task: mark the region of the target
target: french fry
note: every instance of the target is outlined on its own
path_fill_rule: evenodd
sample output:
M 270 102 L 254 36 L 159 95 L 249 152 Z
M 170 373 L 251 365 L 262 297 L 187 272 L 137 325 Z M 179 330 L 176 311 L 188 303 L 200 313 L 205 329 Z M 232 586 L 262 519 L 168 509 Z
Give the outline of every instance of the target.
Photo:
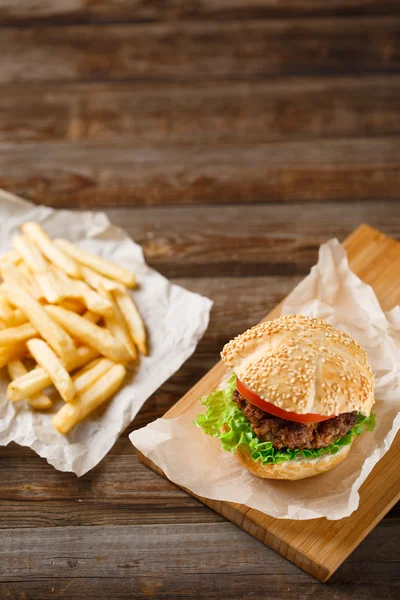
M 113 315 L 104 317 L 106 326 L 114 336 L 115 338 L 120 340 L 120 341 L 128 350 L 132 360 L 136 360 L 137 356 L 137 350 L 128 330 L 124 319 L 117 304 L 114 299 L 112 294 L 101 287 L 100 293 L 112 304 L 113 310 Z
M 81 393 L 90 387 L 101 377 L 111 369 L 116 364 L 111 360 L 104 358 L 99 360 L 97 359 L 90 365 L 85 366 L 72 377 L 77 393 Z
M 52 381 L 47 372 L 41 367 L 37 367 L 26 374 L 13 381 L 8 385 L 7 392 L 7 398 L 12 401 L 19 401 L 33 394 L 37 393 L 51 385 Z M 92 361 L 98 356 L 98 352 L 91 348 L 82 346 L 78 348 L 70 355 L 68 360 L 64 365 L 69 372 L 79 368 Z
M 0 368 L 6 365 L 11 380 L 7 389 L 7 398 L 13 402 L 25 399 L 32 409 L 46 410 L 54 404 L 43 391 L 53 384 L 67 404 L 53 417 L 54 426 L 61 433 L 65 433 L 113 395 L 121 386 L 126 373 L 125 363 L 136 359 L 139 351 L 147 355 L 146 329 L 137 308 L 125 287 L 136 287 L 136 278 L 132 272 L 104 258 L 93 254 L 64 239 L 52 240 L 39 224 L 30 222 L 21 226 L 22 234 L 13 239 L 13 250 L 0 257 L 0 335 Z M 22 359 L 35 358 L 38 366 L 29 372 Z
M 72 401 L 76 394 L 76 390 L 73 382 L 68 372 L 48 344 L 42 340 L 36 338 L 28 341 L 27 344 L 29 351 L 38 364 L 47 372 L 56 388 L 59 392 L 62 398 L 67 402 Z
M 86 307 L 88 309 L 103 315 L 110 314 L 112 313 L 112 305 L 84 282 L 75 279 L 71 279 L 63 272 L 53 267 L 54 275 L 59 284 L 64 296 L 67 298 L 66 303 L 71 299 L 80 299 Z M 72 309 L 76 312 L 80 312 L 78 310 Z M 65 301 L 63 303 L 65 306 Z
M 75 351 L 75 346 L 70 336 L 53 320 L 49 314 L 38 301 L 27 294 L 23 289 L 16 285 L 7 285 L 7 299 L 15 306 L 24 312 L 33 326 L 39 333 L 43 339 L 47 342 L 60 357 L 67 361 L 69 355 Z
M 43 229 L 36 223 L 29 222 L 22 225 L 22 231 L 38 246 L 45 257 L 51 262 L 61 269 L 68 275 L 77 278 L 80 276 L 79 265 L 67 255 L 62 252 L 54 243 Z
M 37 297 L 35 289 L 30 286 L 28 281 L 22 275 L 18 268 L 14 265 L 10 263 L 2 263 L 0 267 L 1 274 L 6 285 L 10 284 L 17 285 L 25 291 L 28 295 L 32 296 L 37 299 L 39 299 L 41 295 Z
M 101 319 L 102 318 L 100 314 L 88 310 L 82 315 L 84 319 L 94 324 L 97 324 Z
M 13 239 L 13 245 L 15 250 L 22 256 L 23 260 L 30 270 L 35 273 L 43 273 L 48 271 L 47 263 L 40 251 L 26 236 L 15 236 Z
M 40 289 L 26 264 L 27 263 L 22 262 L 17 265 L 17 269 L 21 272 L 23 276 L 31 288 L 32 294 L 35 298 L 40 299 L 44 297 L 43 293 Z
M 51 271 L 62 294 L 63 298 L 70 298 L 77 299 L 81 296 L 75 284 L 75 280 L 69 278 L 67 274 L 53 265 L 48 265 Z
M 116 281 L 102 275 L 97 272 L 89 267 L 81 266 L 81 271 L 86 283 L 99 292 L 102 288 L 107 291 L 111 291 L 121 286 L 121 284 Z
M 98 350 L 99 353 L 116 362 L 126 362 L 129 358 L 129 354 L 126 348 L 107 331 L 76 314 L 57 306 L 52 306 L 48 305 L 46 309 L 51 317 L 71 335 L 82 341 L 86 345 Z
M 79 370 L 75 371 L 75 372 L 72 378 L 74 379 L 75 375 L 79 374 L 78 373 L 82 374 L 96 366 L 100 361 L 105 360 L 109 360 L 99 356 L 98 357 L 81 367 Z
M 26 343 L 21 343 L 23 344 L 18 344 L 0 349 L 0 368 L 4 367 L 13 360 L 22 358 L 27 354 Z
M 81 314 L 85 312 L 86 310 L 86 306 L 79 300 L 75 298 L 66 298 L 58 305 L 61 306 L 61 307 L 76 313 Z
M 25 314 L 19 309 L 16 309 L 12 311 L 12 315 L 6 320 L 4 320 L 6 327 L 16 327 L 28 322 L 28 320 Z
M 50 271 L 46 273 L 35 273 L 34 278 L 44 297 L 49 303 L 56 303 L 60 302 L 63 297 L 63 295 L 53 275 Z
M 22 261 L 22 256 L 15 250 L 13 250 L 1 256 L 0 257 L 0 264 L 3 263 L 11 263 L 15 265 L 16 265 Z
M 0 295 L 0 318 L 4 320 L 6 323 L 12 318 L 13 314 L 13 310 L 5 296 Z
M 96 312 L 104 316 L 108 315 L 112 315 L 113 309 L 112 304 L 106 299 L 101 296 L 87 285 L 85 282 L 80 281 L 76 281 L 75 284 L 80 292 L 81 297 L 84 303 L 89 310 Z
M 99 356 L 99 352 L 94 349 L 85 346 L 81 346 L 75 350 L 75 352 L 70 355 L 64 366 L 65 366 L 68 371 L 71 372 L 82 367 L 92 361 Z
M 126 290 L 124 289 L 115 289 L 112 293 L 114 299 L 123 316 L 130 335 L 140 351 L 143 355 L 147 355 L 148 352 L 146 340 L 146 333 L 143 321 L 136 306 Z
M 48 264 L 38 248 L 30 239 L 25 236 L 15 236 L 13 239 L 14 248 L 22 255 L 24 261 L 32 273 L 35 280 L 38 286 L 46 300 L 51 303 L 55 303 L 61 301 L 62 295 L 53 274 L 50 270 Z
M 86 320 L 94 324 L 97 324 L 103 317 L 99 314 L 88 310 L 82 314 L 82 317 Z M 68 310 L 68 306 L 63 303 L 60 307 L 65 308 Z M 80 340 L 76 340 L 76 342 L 78 346 L 81 344 Z
M 52 421 L 55 428 L 62 434 L 66 434 L 79 422 L 114 395 L 120 387 L 127 371 L 123 365 L 115 365 L 99 379 L 94 385 L 77 396 L 73 402 L 66 404 L 57 412 Z
M 37 332 L 35 328 L 29 323 L 25 323 L 25 324 L 15 327 L 5 329 L 0 332 L 0 347 L 10 346 L 26 341 L 31 338 L 37 336 Z
M 50 398 L 44 394 L 40 392 L 27 397 L 27 401 L 30 406 L 36 410 L 47 410 L 52 407 L 53 404 Z M 20 360 L 12 360 L 7 366 L 9 376 L 12 381 L 25 375 L 29 372 L 24 365 Z
M 54 242 L 60 249 L 79 263 L 89 267 L 109 278 L 120 282 L 128 287 L 135 287 L 136 283 L 136 278 L 134 274 L 127 269 L 117 265 L 106 259 L 90 253 L 68 241 L 63 239 L 58 239 Z

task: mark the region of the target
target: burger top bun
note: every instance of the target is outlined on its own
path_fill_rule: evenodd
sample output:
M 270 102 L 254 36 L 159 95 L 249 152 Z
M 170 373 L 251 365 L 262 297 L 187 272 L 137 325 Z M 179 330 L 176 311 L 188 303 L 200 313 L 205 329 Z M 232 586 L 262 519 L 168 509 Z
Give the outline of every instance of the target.
M 240 381 L 260 397 L 282 409 L 300 414 L 312 413 L 327 416 L 336 416 L 342 413 L 356 411 L 368 416 L 374 403 L 374 385 L 372 373 L 366 353 L 349 335 L 335 329 L 321 319 L 310 318 L 300 315 L 290 315 L 262 323 L 248 330 L 225 345 L 221 355 L 223 360 L 228 367 L 233 369 Z

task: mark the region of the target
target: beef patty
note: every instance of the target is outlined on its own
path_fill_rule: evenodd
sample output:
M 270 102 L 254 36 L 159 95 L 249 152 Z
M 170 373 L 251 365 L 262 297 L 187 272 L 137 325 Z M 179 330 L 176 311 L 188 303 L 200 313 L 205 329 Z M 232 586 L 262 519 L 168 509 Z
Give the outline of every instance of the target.
M 275 448 L 304 449 L 316 449 L 326 447 L 345 435 L 355 425 L 357 418 L 357 412 L 344 413 L 331 419 L 317 423 L 298 423 L 273 416 L 250 403 L 235 389 L 232 400 L 237 404 L 249 421 L 254 432 L 260 441 L 270 441 Z

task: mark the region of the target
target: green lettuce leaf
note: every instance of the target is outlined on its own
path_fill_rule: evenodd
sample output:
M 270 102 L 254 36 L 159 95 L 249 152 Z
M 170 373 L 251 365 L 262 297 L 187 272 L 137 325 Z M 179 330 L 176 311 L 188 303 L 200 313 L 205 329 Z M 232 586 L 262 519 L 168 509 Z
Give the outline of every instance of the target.
M 356 424 L 344 437 L 340 438 L 328 447 L 315 450 L 311 449 L 298 450 L 284 449 L 278 450 L 273 447 L 271 442 L 261 442 L 252 430 L 250 423 L 238 407 L 231 399 L 236 386 L 236 377 L 234 373 L 230 378 L 225 388 L 213 392 L 206 398 L 201 398 L 201 402 L 206 408 L 206 412 L 198 416 L 195 422 L 206 434 L 220 439 L 223 450 L 234 453 L 241 444 L 249 446 L 252 459 L 263 464 L 275 464 L 301 457 L 310 458 L 316 458 L 325 453 L 334 454 L 338 452 L 342 446 L 350 444 L 355 436 L 361 435 L 365 429 L 372 431 L 375 426 L 375 416 L 372 412 L 368 418 L 358 412 Z

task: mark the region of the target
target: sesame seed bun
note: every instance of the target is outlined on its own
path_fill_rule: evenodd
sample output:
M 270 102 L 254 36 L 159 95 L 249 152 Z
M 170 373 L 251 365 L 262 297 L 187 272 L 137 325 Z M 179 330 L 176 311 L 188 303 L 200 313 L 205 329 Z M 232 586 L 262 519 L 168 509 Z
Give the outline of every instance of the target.
M 297 480 L 312 477 L 329 470 L 342 462 L 347 456 L 350 451 L 352 443 L 341 448 L 337 454 L 326 454 L 313 459 L 298 458 L 293 460 L 276 464 L 263 464 L 254 461 L 246 450 L 246 446 L 242 446 L 237 449 L 235 456 L 244 467 L 253 474 L 260 478 L 286 480 Z
M 310 318 L 300 315 L 290 315 L 260 324 L 248 330 L 225 345 L 221 355 L 224 362 L 248 388 L 265 400 L 284 410 L 303 414 L 310 413 L 328 416 L 336 416 L 342 413 L 357 411 L 368 417 L 374 402 L 374 385 L 372 373 L 366 353 L 349 335 L 337 330 L 322 320 Z

